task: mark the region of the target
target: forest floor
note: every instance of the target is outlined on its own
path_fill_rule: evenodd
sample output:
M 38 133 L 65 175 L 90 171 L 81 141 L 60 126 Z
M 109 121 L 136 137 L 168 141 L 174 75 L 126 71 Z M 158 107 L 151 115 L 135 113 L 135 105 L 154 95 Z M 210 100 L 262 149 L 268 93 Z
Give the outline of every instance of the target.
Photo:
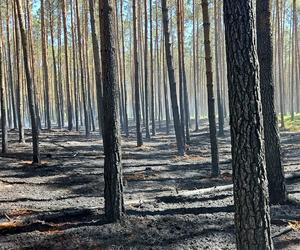
M 14 130 L 9 133 L 10 138 L 9 153 L 0 157 L 0 249 L 235 249 L 233 214 L 234 209 L 232 191 L 230 137 L 227 129 L 225 137 L 219 138 L 221 176 L 217 178 L 210 178 L 210 152 L 208 130 L 206 126 L 200 131 L 191 133 L 191 143 L 186 157 L 177 157 L 174 136 L 167 136 L 163 133 L 159 133 L 150 141 L 145 141 L 145 146 L 136 148 L 135 137 L 123 138 L 123 156 L 126 215 L 123 222 L 115 224 L 106 224 L 103 214 L 103 191 L 104 187 L 103 174 L 103 150 L 101 141 L 96 133 L 87 139 L 82 133 L 53 130 L 41 132 L 42 165 L 31 165 L 31 150 L 30 143 L 20 145 L 17 141 L 17 134 Z M 300 132 L 282 131 L 283 160 L 285 166 L 289 196 L 293 201 L 286 205 L 271 207 L 273 237 L 276 249 L 300 249 Z M 25 138 L 30 142 L 29 130 Z

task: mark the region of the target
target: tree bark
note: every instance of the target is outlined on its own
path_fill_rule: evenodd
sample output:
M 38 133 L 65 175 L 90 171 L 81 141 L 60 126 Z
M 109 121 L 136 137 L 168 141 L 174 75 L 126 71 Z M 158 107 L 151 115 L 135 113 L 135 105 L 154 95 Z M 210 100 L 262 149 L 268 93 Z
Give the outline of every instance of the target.
M 125 47 L 124 29 L 123 10 L 123 0 L 121 0 L 121 24 L 122 42 L 122 52 L 123 70 L 123 83 L 120 84 L 123 84 L 123 88 L 124 96 L 123 95 L 124 101 L 124 111 L 125 133 L 126 137 L 129 137 L 128 118 L 127 100 L 127 96 L 126 77 L 126 72 Z
M 271 4 L 270 0 L 261 0 L 256 2 L 257 32 L 257 49 L 260 68 L 260 85 L 262 104 L 262 109 L 264 129 L 265 149 L 266 166 L 267 170 L 268 182 L 270 201 L 271 204 L 275 204 L 279 203 L 282 204 L 286 202 L 287 197 L 284 174 L 283 167 L 281 161 L 281 155 L 279 131 L 277 123 L 277 117 L 275 112 L 274 101 L 273 63 L 273 50 L 271 24 Z
M 204 29 L 204 39 L 205 55 L 206 69 L 207 87 L 208 109 L 209 126 L 210 134 L 211 151 L 212 165 L 212 176 L 218 176 L 220 172 L 219 167 L 219 161 L 218 144 L 216 132 L 215 104 L 214 94 L 213 89 L 213 80 L 212 65 L 211 58 L 210 35 L 210 24 L 208 8 L 208 0 L 202 0 L 203 25 Z
M 32 132 L 33 154 L 33 163 L 40 163 L 39 137 L 39 131 L 36 116 L 36 111 L 35 106 L 34 95 L 33 84 L 29 67 L 28 50 L 27 39 L 22 16 L 22 10 L 20 2 L 20 0 L 15 0 L 15 5 L 18 16 L 19 25 L 23 50 L 23 55 L 25 71 L 27 84 L 28 100 L 30 114 L 31 120 Z
M 145 122 L 146 138 L 149 139 L 150 139 L 149 120 L 149 107 L 148 96 L 149 98 L 148 89 L 148 46 L 148 16 L 147 1 L 149 0 L 145 0 L 144 2 L 144 6 L 145 24 L 145 36 L 144 55 L 144 72 L 145 92 Z
M 176 138 L 178 154 L 180 155 L 184 155 L 185 151 L 185 147 L 183 137 L 180 120 L 177 100 L 177 96 L 176 85 L 175 76 L 171 51 L 170 35 L 169 28 L 169 18 L 167 4 L 166 0 L 161 0 L 162 9 L 163 23 L 165 48 L 166 58 L 168 70 L 169 82 L 171 98 L 172 107 L 174 124 Z
M 49 84 L 49 80 L 48 59 L 48 53 L 47 44 L 48 38 L 45 25 L 45 11 L 44 0 L 40 0 L 41 8 L 41 30 L 42 50 L 42 54 L 43 74 L 43 78 L 45 90 L 45 106 L 44 110 L 46 118 L 47 129 L 50 130 L 51 128 L 50 107 Z
M 97 37 L 95 25 L 94 8 L 94 0 L 89 0 L 90 23 L 91 27 L 92 39 L 93 47 L 94 63 L 95 75 L 96 85 L 97 95 L 98 115 L 98 120 L 100 133 L 102 133 L 102 129 L 103 117 L 102 118 L 103 113 L 103 109 L 102 105 L 103 101 L 102 102 L 103 96 L 102 90 L 101 71 L 101 67 L 99 45 Z
M 65 70 L 66 84 L 67 102 L 67 106 L 68 126 L 68 130 L 70 130 L 70 132 L 73 128 L 73 114 L 72 110 L 71 93 L 71 89 L 69 77 L 69 69 L 68 50 L 68 40 L 67 21 L 66 13 L 67 11 L 66 4 L 65 0 L 62 0 L 61 3 L 63 5 L 61 5 L 63 17 L 63 24 L 64 40 L 64 44 L 65 64 Z
M 2 40 L 0 43 L 0 85 L 1 113 L 1 128 L 2 132 L 1 136 L 2 140 L 2 153 L 7 153 L 7 119 L 6 112 L 7 107 L 6 103 L 5 84 L 3 74 L 3 63 L 4 59 L 2 51 Z M 2 34 L 2 25 L 1 10 L 0 12 L 0 22 L 1 27 L 0 29 Z M 1 33 L 0 36 L 2 38 L 3 38 Z
M 122 174 L 121 155 L 121 144 L 119 122 L 119 105 L 118 103 L 119 97 L 117 66 L 116 44 L 115 37 L 115 27 L 114 0 L 101 0 L 100 5 L 101 13 L 100 17 L 101 43 L 101 55 L 103 74 L 103 107 L 105 111 L 103 115 L 103 139 L 105 159 L 104 166 L 105 190 L 105 214 L 108 220 L 112 222 L 120 220 L 124 211 Z
M 62 128 L 61 119 L 61 110 L 59 94 L 59 83 L 57 69 L 57 64 L 55 52 L 54 37 L 54 30 L 53 9 L 51 9 L 50 14 L 50 29 L 51 43 L 52 51 L 53 67 L 54 83 L 55 105 L 56 113 L 57 125 L 60 130 Z
M 24 118 L 23 111 L 23 97 L 22 93 L 23 87 L 22 81 L 20 73 L 20 52 L 19 35 L 18 22 L 18 18 L 15 5 L 15 1 L 14 3 L 14 18 L 15 38 L 15 53 L 16 57 L 15 62 L 16 70 L 15 75 L 16 73 L 17 89 L 17 109 L 18 121 L 18 125 L 19 143 L 23 143 L 25 142 L 24 131 L 24 127 L 23 123 Z
M 7 0 L 6 3 L 6 28 L 7 44 L 7 48 L 8 66 L 7 64 L 8 70 L 8 75 L 10 92 L 11 106 L 12 111 L 13 115 L 13 123 L 14 129 L 17 129 L 17 115 L 16 110 L 15 91 L 15 87 L 13 79 L 12 58 L 11 51 L 10 32 L 10 27 L 9 21 L 10 17 L 9 12 L 9 1 Z
M 269 200 L 267 188 L 267 176 L 264 155 L 263 127 L 259 77 L 259 67 L 257 58 L 256 47 L 255 25 L 253 0 L 224 0 L 224 18 L 225 26 L 227 59 L 230 115 L 232 150 L 232 159 L 234 191 L 235 213 L 236 239 L 237 249 L 273 249 L 270 229 Z
M 138 50 L 137 45 L 138 47 L 137 38 L 137 21 L 136 4 L 136 0 L 133 0 L 132 6 L 133 12 L 133 30 L 134 50 L 134 70 L 135 90 L 135 103 L 136 123 L 137 142 L 137 146 L 139 147 L 143 145 L 142 135 L 141 128 L 140 102 L 140 96 L 139 75 L 139 67 Z
M 76 9 L 77 28 L 77 32 L 78 38 L 77 36 L 79 55 L 79 61 L 81 85 L 81 89 L 83 106 L 84 115 L 85 131 L 85 135 L 88 137 L 90 134 L 90 126 L 88 110 L 87 103 L 87 96 L 86 85 L 83 59 L 83 49 L 82 42 L 81 29 L 80 20 L 79 7 L 78 0 L 75 1 Z
M 219 26 L 220 28 L 219 21 L 220 23 L 219 11 L 220 7 L 219 4 L 221 3 L 217 3 L 217 0 L 214 0 L 214 14 L 215 34 L 215 68 L 216 74 L 215 72 L 216 77 L 217 95 L 218 118 L 218 129 L 219 127 L 218 134 L 220 136 L 224 136 L 224 116 L 223 105 L 221 96 L 220 67 L 219 69 L 220 44 L 219 46 L 220 38 L 220 33 Z

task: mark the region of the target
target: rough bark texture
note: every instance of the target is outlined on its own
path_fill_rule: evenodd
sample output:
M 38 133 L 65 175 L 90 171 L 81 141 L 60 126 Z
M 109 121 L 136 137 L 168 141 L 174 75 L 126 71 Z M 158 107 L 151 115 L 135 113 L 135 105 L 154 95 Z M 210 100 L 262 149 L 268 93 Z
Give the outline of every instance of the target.
M 177 99 L 176 85 L 175 76 L 172 58 L 171 49 L 170 37 L 169 26 L 169 21 L 168 10 L 166 0 L 161 0 L 162 7 L 163 21 L 163 25 L 165 40 L 164 38 L 165 46 L 166 59 L 167 63 L 169 80 L 171 99 L 173 115 L 174 124 L 177 146 L 177 147 L 179 155 L 184 155 L 185 151 L 185 149 L 182 131 L 180 122 L 178 106 Z
M 265 154 L 268 182 L 270 202 L 273 204 L 281 203 L 281 204 L 285 203 L 287 197 L 284 174 L 283 167 L 281 161 L 281 156 L 279 132 L 274 104 L 274 93 L 273 70 L 273 49 L 272 42 L 271 19 L 271 0 L 261 0 L 256 2 L 257 30 L 257 47 L 260 66 L 260 82 L 262 102 L 262 108 L 264 128 L 265 150 Z
M 103 125 L 103 138 L 105 158 L 104 168 L 105 188 L 105 212 L 106 216 L 109 221 L 116 221 L 120 220 L 124 210 L 123 193 L 122 173 L 121 156 L 121 144 L 119 122 L 119 103 L 118 105 L 119 96 L 117 68 L 117 61 L 115 37 L 115 31 L 114 0 L 105 0 L 100 1 L 101 15 L 100 23 L 101 37 L 101 55 L 103 74 L 103 107 L 105 111 L 103 114 L 104 127 Z
M 21 5 L 19 0 L 15 0 L 15 4 L 17 11 L 20 30 L 23 50 L 23 55 L 25 71 L 26 79 L 27 83 L 28 101 L 29 109 L 31 120 L 32 132 L 33 154 L 33 163 L 39 163 L 40 161 L 39 139 L 39 131 L 36 117 L 36 111 L 35 106 L 33 84 L 29 67 L 28 50 L 28 48 L 27 39 L 22 16 L 22 10 Z
M 210 35 L 210 23 L 208 9 L 208 0 L 202 0 L 203 25 L 204 29 L 204 36 L 205 54 L 206 70 L 207 86 L 208 108 L 209 127 L 210 133 L 211 150 L 212 162 L 212 176 L 218 176 L 220 171 L 219 168 L 219 161 L 218 144 L 216 132 L 215 104 L 213 85 L 212 61 L 211 58 Z
M 259 79 L 259 69 L 256 51 L 256 41 L 253 0 L 224 0 L 224 15 L 227 57 L 228 73 L 229 100 L 231 129 L 232 151 L 233 180 L 234 186 L 235 218 L 237 249 L 273 249 L 270 231 L 269 200 L 267 186 L 267 175 L 265 165 L 264 152 L 263 129 L 262 112 Z

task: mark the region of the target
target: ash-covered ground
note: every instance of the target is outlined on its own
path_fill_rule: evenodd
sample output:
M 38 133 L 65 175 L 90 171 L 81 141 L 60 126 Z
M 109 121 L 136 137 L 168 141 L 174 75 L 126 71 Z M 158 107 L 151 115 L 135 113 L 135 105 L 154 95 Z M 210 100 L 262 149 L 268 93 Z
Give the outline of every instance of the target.
M 122 138 L 126 215 L 122 223 L 112 224 L 106 223 L 103 213 L 103 193 L 104 189 L 103 170 L 103 153 L 102 142 L 96 132 L 89 138 L 76 132 L 58 131 L 41 131 L 41 143 L 42 163 L 39 167 L 31 165 L 31 155 L 30 134 L 26 134 L 27 144 L 17 143 L 17 132 L 9 131 L 10 140 L 9 153 L 0 157 L 0 249 L 235 249 L 234 222 L 234 210 L 232 192 L 230 138 L 228 129 L 224 138 L 219 138 L 221 176 L 217 178 L 210 178 L 210 149 L 208 129 L 204 128 L 200 131 L 191 133 L 191 142 L 185 157 L 176 157 L 176 148 L 174 136 L 167 136 L 164 132 L 159 133 L 150 141 L 145 141 L 143 147 L 137 149 L 134 134 L 129 138 Z M 286 173 L 289 196 L 291 200 L 287 205 L 271 207 L 272 222 L 272 231 L 276 249 L 300 249 L 300 133 L 281 131 L 284 164 Z

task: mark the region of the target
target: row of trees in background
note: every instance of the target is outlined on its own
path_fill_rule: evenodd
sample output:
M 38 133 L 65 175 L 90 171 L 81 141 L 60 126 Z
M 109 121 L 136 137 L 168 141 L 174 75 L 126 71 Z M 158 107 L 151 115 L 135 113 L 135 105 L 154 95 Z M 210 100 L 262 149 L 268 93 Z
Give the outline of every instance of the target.
M 257 1 L 257 40 L 255 36 L 254 4 L 252 0 L 222 1 L 190 1 L 186 3 L 182 0 L 159 1 L 147 0 L 141 2 L 119 0 L 82 1 L 52 0 L 27 1 L 14 0 L 12 5 L 8 0 L 1 3 L 0 23 L 2 42 L 0 49 L 1 65 L 0 76 L 1 84 L 2 152 L 7 152 L 7 127 L 18 129 L 20 142 L 24 142 L 24 127 L 32 127 L 33 162 L 40 163 L 39 138 L 40 129 L 65 128 L 78 131 L 84 126 L 86 136 L 98 128 L 103 137 L 105 160 L 105 212 L 111 221 L 119 220 L 124 209 L 123 198 L 119 121 L 125 136 L 129 136 L 131 124 L 135 124 L 137 146 L 143 146 L 143 139 L 150 140 L 158 131 L 168 133 L 174 128 L 179 156 L 185 154 L 185 147 L 190 141 L 190 129 L 200 130 L 200 117 L 208 117 L 212 160 L 212 176 L 218 176 L 220 172 L 217 135 L 224 136 L 224 119 L 230 110 L 237 232 L 239 248 L 250 247 L 252 238 L 271 249 L 268 195 L 267 184 L 272 203 L 283 203 L 287 200 L 280 154 L 280 142 L 275 110 L 279 111 L 281 116 L 281 126 L 284 127 L 284 115 L 289 113 L 292 120 L 300 108 L 299 80 L 300 76 L 300 57 L 298 35 L 298 13 L 296 0 Z

